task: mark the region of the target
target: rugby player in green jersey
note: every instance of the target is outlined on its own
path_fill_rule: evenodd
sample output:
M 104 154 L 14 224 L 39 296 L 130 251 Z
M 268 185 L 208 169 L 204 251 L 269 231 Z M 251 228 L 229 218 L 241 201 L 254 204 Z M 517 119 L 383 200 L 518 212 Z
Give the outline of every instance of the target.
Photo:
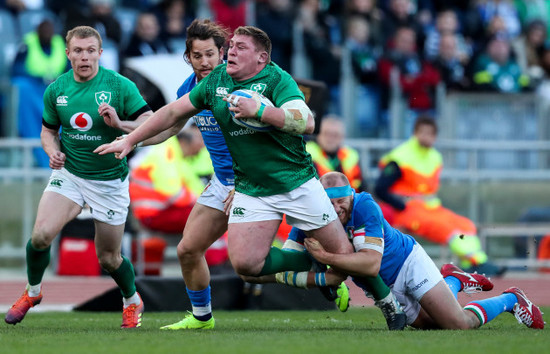
M 102 53 L 102 40 L 95 28 L 80 26 L 68 31 L 66 38 L 66 53 L 73 69 L 62 75 L 45 90 L 44 101 L 43 123 L 41 135 L 42 146 L 50 158 L 50 166 L 53 170 L 39 204 L 34 228 L 26 249 L 28 284 L 23 294 L 6 314 L 5 321 L 11 325 L 21 321 L 30 308 L 40 303 L 42 299 L 41 285 L 43 276 L 50 260 L 51 243 L 65 225 L 80 214 L 85 204 L 89 206 L 95 227 L 95 248 L 101 267 L 109 273 L 118 285 L 123 297 L 123 317 L 122 328 L 140 327 L 144 307 L 140 297 L 136 291 L 134 269 L 129 260 L 121 255 L 121 242 L 129 206 L 128 169 L 126 158 L 118 159 L 111 155 L 101 156 L 93 153 L 93 149 L 122 135 L 123 131 L 131 131 L 153 113 L 133 82 L 115 72 L 99 66 L 99 60 Z
M 270 60 L 271 42 L 268 36 L 257 27 L 244 26 L 236 29 L 229 45 L 227 62 L 216 67 L 193 90 L 176 101 L 160 109 L 141 126 L 124 138 L 99 147 L 94 151 L 102 155 L 113 153 L 119 158 L 123 158 L 139 143 L 191 117 L 204 109 L 211 110 L 221 129 L 232 157 L 236 191 L 229 216 L 228 237 L 228 249 L 231 262 L 237 273 L 246 276 L 258 276 L 290 270 L 304 271 L 311 269 L 311 260 L 306 254 L 278 249 L 271 246 L 283 215 L 286 214 L 287 222 L 305 231 L 308 236 L 315 238 L 334 253 L 352 253 L 352 248 L 333 208 L 317 177 L 310 155 L 306 151 L 302 134 L 313 133 L 314 123 L 312 114 L 304 101 L 304 96 L 291 76 Z M 254 118 L 274 126 L 273 130 L 260 132 L 245 128 L 233 121 L 230 110 L 234 113 L 236 119 Z M 275 106 L 262 108 L 254 98 L 235 97 L 231 92 L 240 89 L 257 91 L 272 101 Z M 390 290 L 382 284 L 388 295 Z M 229 100 L 234 107 L 228 108 Z

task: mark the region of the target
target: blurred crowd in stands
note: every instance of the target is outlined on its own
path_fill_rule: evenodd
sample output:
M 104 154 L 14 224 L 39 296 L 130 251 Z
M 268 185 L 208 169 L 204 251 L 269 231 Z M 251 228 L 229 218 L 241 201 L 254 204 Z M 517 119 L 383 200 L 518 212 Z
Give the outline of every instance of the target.
M 103 65 L 118 70 L 123 70 L 125 58 L 163 53 L 183 53 L 185 46 L 185 29 L 194 18 L 208 16 L 232 29 L 245 24 L 254 24 L 266 31 L 273 42 L 272 60 L 295 76 L 325 82 L 330 96 L 327 113 L 341 115 L 342 68 L 350 62 L 357 85 L 354 113 L 363 137 L 383 137 L 388 125 L 388 108 L 392 83 L 399 86 L 402 97 L 407 104 L 411 122 L 420 114 L 436 115 L 435 94 L 437 87 L 444 87 L 448 91 L 485 91 L 506 93 L 535 92 L 550 98 L 550 44 L 547 40 L 549 31 L 550 1 L 542 0 L 218 0 L 201 1 L 197 0 L 0 0 L 2 33 L 9 24 L 4 15 L 10 14 L 15 25 L 16 53 L 13 60 L 6 60 L 6 50 L 2 48 L 2 64 L 11 82 L 26 93 L 43 89 L 61 71 L 59 38 L 63 39 L 66 30 L 78 25 L 94 26 L 106 40 Z M 28 128 L 30 122 L 40 128 L 39 104 L 36 110 L 29 114 L 30 107 L 19 107 L 19 135 L 34 134 L 22 131 L 21 122 Z M 52 22 L 31 29 L 35 35 L 29 36 L 22 16 L 33 11 L 47 12 L 46 20 Z M 297 68 L 292 59 L 298 50 L 305 54 L 306 65 Z M 49 62 L 48 70 L 40 70 L 38 63 Z M 347 62 L 344 53 L 349 53 L 351 60 Z M 35 84 L 36 90 L 26 89 Z

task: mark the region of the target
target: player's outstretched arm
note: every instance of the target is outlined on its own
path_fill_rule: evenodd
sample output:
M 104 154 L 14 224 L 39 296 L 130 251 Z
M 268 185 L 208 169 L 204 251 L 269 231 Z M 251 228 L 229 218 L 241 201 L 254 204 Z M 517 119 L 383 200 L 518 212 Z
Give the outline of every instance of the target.
M 128 120 L 123 122 L 119 117 L 115 109 L 111 106 L 103 102 L 98 108 L 99 115 L 103 117 L 105 123 L 109 126 L 127 133 L 131 132 L 135 129 L 150 117 L 153 113 L 152 111 L 148 111 L 143 113 L 136 119 L 132 121 Z
M 102 145 L 93 151 L 101 155 L 109 153 L 114 153 L 121 159 L 131 152 L 137 144 L 160 133 L 165 130 L 176 125 L 181 120 L 187 121 L 192 116 L 200 111 L 193 106 L 189 99 L 188 93 L 179 99 L 161 108 L 151 116 L 141 125 L 125 137 L 124 139 L 116 140 L 111 143 Z
M 341 254 L 331 253 L 325 250 L 321 243 L 310 237 L 309 237 L 304 240 L 304 244 L 309 253 L 318 261 L 324 264 L 329 265 L 334 268 L 339 272 L 354 276 L 366 276 L 373 277 L 378 275 L 382 259 L 382 253 L 367 249 L 362 249 L 357 252 L 348 254 Z

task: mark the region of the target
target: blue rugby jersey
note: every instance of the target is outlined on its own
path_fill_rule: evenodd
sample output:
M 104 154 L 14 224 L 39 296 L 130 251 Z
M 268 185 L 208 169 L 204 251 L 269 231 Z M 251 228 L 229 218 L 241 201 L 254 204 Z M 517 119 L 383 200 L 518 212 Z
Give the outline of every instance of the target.
M 382 261 L 379 273 L 384 282 L 389 286 L 393 284 L 405 260 L 411 252 L 416 242 L 412 236 L 402 233 L 398 230 L 390 226 L 388 222 L 383 218 L 380 208 L 369 193 L 363 192 L 354 195 L 353 211 L 350 219 L 345 226 L 346 232 L 356 251 L 365 248 L 373 249 L 383 253 Z M 302 244 L 305 237 L 303 231 L 293 227 L 289 235 L 289 239 Z M 375 241 L 382 238 L 383 242 Z M 369 243 L 369 238 L 373 238 Z
M 218 124 L 210 110 L 204 110 L 193 117 L 195 123 L 201 132 L 205 145 L 210 155 L 215 174 L 221 183 L 227 185 L 234 185 L 234 174 L 232 168 L 232 159 L 227 147 L 225 140 Z M 187 78 L 177 91 L 177 97 L 178 99 L 193 89 L 197 83 L 195 72 Z

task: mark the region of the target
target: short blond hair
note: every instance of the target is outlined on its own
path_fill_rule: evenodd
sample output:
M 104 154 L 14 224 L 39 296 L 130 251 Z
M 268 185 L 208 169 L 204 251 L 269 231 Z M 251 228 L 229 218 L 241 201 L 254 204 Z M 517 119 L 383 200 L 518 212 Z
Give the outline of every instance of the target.
M 69 48 L 69 44 L 72 38 L 76 37 L 79 38 L 84 38 L 95 37 L 98 41 L 100 50 L 102 47 L 102 41 L 101 36 L 98 31 L 93 28 L 89 26 L 78 26 L 68 31 L 66 37 L 66 44 Z

